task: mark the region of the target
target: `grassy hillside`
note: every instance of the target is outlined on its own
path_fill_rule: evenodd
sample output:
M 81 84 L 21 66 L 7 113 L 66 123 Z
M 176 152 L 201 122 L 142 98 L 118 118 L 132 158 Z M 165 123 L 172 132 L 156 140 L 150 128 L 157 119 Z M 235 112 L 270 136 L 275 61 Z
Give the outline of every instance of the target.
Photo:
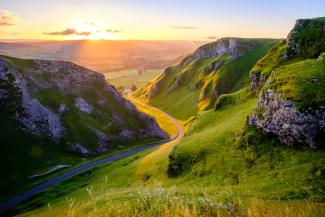
M 301 151 L 285 147 L 275 140 L 265 140 L 257 131 L 250 129 L 252 133 L 243 140 L 236 140 L 234 135 L 239 135 L 244 127 L 246 118 L 255 106 L 256 99 L 244 89 L 226 97 L 233 98 L 216 112 L 212 110 L 201 113 L 184 138 L 171 154 L 172 164 L 177 165 L 181 168 L 178 173 L 172 175 L 168 173 L 168 157 L 171 153 L 162 148 L 157 149 L 150 153 L 146 152 L 130 157 L 82 174 L 48 190 L 22 205 L 18 209 L 42 207 L 23 216 L 67 216 L 210 216 L 231 216 L 235 213 L 247 216 L 275 216 L 284 214 L 288 216 L 322 216 L 325 212 L 323 204 L 324 199 L 323 192 L 318 190 L 323 188 L 324 153 L 313 150 Z
M 262 197 L 266 199 L 305 199 L 309 198 L 323 200 L 325 196 L 318 189 L 323 185 L 321 181 L 321 175 L 317 175 L 316 171 L 322 171 L 324 163 L 324 152 L 314 151 L 300 151 L 285 147 L 275 139 L 265 137 L 259 132 L 253 129 L 245 129 L 245 119 L 255 106 L 255 98 L 246 94 L 244 90 L 226 97 L 233 98 L 226 103 L 217 112 L 209 111 L 201 114 L 196 122 L 188 132 L 189 136 L 184 139 L 173 151 L 171 165 L 178 165 L 180 169 L 176 174 L 170 173 L 171 174 L 189 181 L 186 182 L 195 182 L 196 179 L 205 184 L 213 183 L 222 188 L 232 188 L 240 194 Z M 243 138 L 242 131 L 248 131 Z
M 170 67 L 162 74 L 135 94 L 142 99 L 160 107 L 184 121 L 194 115 L 186 124 L 188 129 L 183 139 L 178 143 L 169 143 L 153 150 L 144 152 L 80 174 L 72 179 L 66 181 L 39 194 L 17 207 L 12 213 L 20 213 L 24 216 L 182 216 L 247 216 L 252 217 L 267 216 L 318 217 L 325 216 L 325 149 L 296 149 L 282 144 L 276 136 L 248 125 L 249 117 L 255 112 L 260 113 L 257 102 L 267 88 L 271 88 L 285 99 L 293 101 L 301 111 L 324 105 L 324 47 L 313 47 L 313 53 L 308 51 L 307 55 L 318 53 L 318 57 L 312 56 L 305 57 L 303 50 L 293 49 L 295 56 L 288 51 L 292 48 L 308 42 L 312 33 L 301 37 L 307 40 L 299 40 L 289 44 L 292 34 L 287 41 L 261 40 L 239 40 L 242 44 L 237 45 L 237 50 L 230 49 L 231 43 L 226 41 L 226 46 L 229 51 L 226 55 L 204 56 L 216 52 L 214 43 L 206 45 L 183 60 L 178 66 Z M 154 115 L 163 125 L 166 132 L 173 132 L 164 116 L 142 106 L 137 107 Z M 315 22 L 323 22 L 319 17 Z M 249 74 L 252 81 L 249 86 Z M 235 58 L 241 52 L 245 53 Z
M 248 83 L 248 74 L 250 70 L 255 64 L 277 40 L 259 39 L 236 39 L 238 42 L 237 49 L 245 54 L 235 59 L 231 58 L 231 56 L 227 54 L 199 58 L 183 66 L 179 65 L 169 68 L 158 78 L 145 86 L 134 95 L 146 100 L 152 105 L 162 108 L 179 119 L 185 120 L 199 112 L 213 107 L 217 96 L 226 93 L 230 93 L 238 90 Z M 214 46 L 220 42 L 217 41 L 200 47 L 198 51 L 203 50 L 207 50 L 212 46 Z M 149 93 L 157 88 L 156 94 L 151 97 Z M 253 49 L 248 49 L 247 44 L 253 47 Z M 220 64 L 220 67 L 215 67 L 215 64 Z
M 322 57 L 318 59 L 312 59 L 300 61 L 290 64 L 286 65 L 276 68 L 270 83 L 263 87 L 264 89 L 271 88 L 280 93 L 283 98 L 294 101 L 299 109 L 305 109 L 309 107 L 315 107 L 323 105 L 325 101 L 325 62 L 324 53 Z
M 0 184 L 0 200 L 20 191 L 21 189 L 42 181 L 43 177 L 31 179 L 32 175 L 45 172 L 58 165 L 73 165 L 102 154 L 98 148 L 98 132 L 106 138 L 101 143 L 105 147 L 104 151 L 112 152 L 159 140 L 156 136 L 143 136 L 139 131 L 145 129 L 152 131 L 145 125 L 149 124 L 143 119 L 142 114 L 130 109 L 122 97 L 97 73 L 71 63 L 21 59 L 5 56 L 0 56 L 1 65 L 0 70 L 0 91 L 1 95 L 0 106 L 0 173 L 2 177 Z M 24 109 L 24 102 L 26 98 L 23 93 L 22 87 L 16 84 L 20 82 L 26 84 L 26 91 L 31 97 L 29 105 L 34 106 L 30 111 L 43 114 L 44 112 L 36 109 L 32 100 L 37 100 L 47 109 L 58 115 L 64 130 L 62 138 L 58 140 L 53 139 L 50 133 L 32 133 L 19 121 L 32 115 Z M 91 113 L 84 112 L 77 107 L 75 101 L 77 97 L 81 97 L 94 107 Z M 89 154 L 82 154 L 74 151 L 72 147 L 77 142 L 88 150 Z M 49 122 L 50 117 L 45 117 L 45 121 L 37 120 L 31 128 L 39 125 L 45 128 Z M 123 129 L 131 130 L 134 134 L 130 137 L 124 139 L 120 136 Z M 62 105 L 66 106 L 64 111 L 60 111 Z

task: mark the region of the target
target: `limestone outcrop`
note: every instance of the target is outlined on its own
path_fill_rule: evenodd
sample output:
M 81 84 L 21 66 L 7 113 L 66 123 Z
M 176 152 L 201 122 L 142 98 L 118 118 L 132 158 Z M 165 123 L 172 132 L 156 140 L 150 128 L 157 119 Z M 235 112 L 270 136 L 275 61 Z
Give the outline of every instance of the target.
M 182 67 L 200 58 L 209 57 L 215 57 L 224 55 L 228 55 L 235 59 L 241 56 L 246 52 L 249 50 L 253 49 L 255 47 L 254 43 L 248 43 L 244 45 L 238 41 L 240 39 L 232 38 L 223 38 L 219 40 L 202 46 L 196 50 L 193 54 L 189 55 L 184 59 L 180 62 L 179 66 Z
M 266 133 L 274 134 L 279 138 L 281 142 L 290 146 L 299 148 L 306 146 L 313 148 L 319 147 L 324 145 L 325 125 L 325 106 L 320 106 L 319 108 L 307 109 L 304 111 L 300 111 L 297 109 L 292 101 L 282 99 L 280 95 L 271 89 L 267 89 L 261 93 L 258 101 L 257 108 L 253 114 L 249 117 L 248 122 L 249 125 L 254 126 L 262 130 Z

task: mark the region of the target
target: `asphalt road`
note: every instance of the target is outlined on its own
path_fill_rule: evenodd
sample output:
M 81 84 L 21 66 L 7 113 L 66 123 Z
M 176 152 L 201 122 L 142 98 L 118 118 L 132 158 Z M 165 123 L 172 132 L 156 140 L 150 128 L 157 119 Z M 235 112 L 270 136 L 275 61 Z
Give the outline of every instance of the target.
M 151 107 L 152 108 L 159 111 L 163 113 L 172 120 L 172 121 L 176 126 L 178 130 L 178 135 L 174 138 L 170 139 L 144 146 L 135 148 L 131 150 L 118 154 L 96 161 L 92 162 L 82 165 L 70 170 L 65 173 L 50 179 L 49 180 L 30 189 L 10 199 L 5 202 L 0 204 L 0 214 L 6 210 L 14 207 L 18 204 L 26 200 L 36 194 L 45 190 L 50 187 L 55 185 L 76 175 L 87 170 L 103 165 L 110 162 L 118 160 L 123 158 L 128 157 L 144 150 L 151 149 L 151 148 L 170 143 L 179 141 L 184 135 L 183 129 L 177 121 L 173 117 L 157 108 Z M 142 105 L 149 107 L 149 106 L 133 98 L 131 99 Z

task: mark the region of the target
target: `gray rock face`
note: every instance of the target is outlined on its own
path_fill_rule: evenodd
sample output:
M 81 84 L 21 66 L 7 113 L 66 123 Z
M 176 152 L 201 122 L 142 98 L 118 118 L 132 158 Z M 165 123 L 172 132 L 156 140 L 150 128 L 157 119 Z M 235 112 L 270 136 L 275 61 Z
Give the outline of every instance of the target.
M 217 70 L 218 69 L 224 64 L 224 61 L 220 61 L 218 60 L 213 62 L 205 69 L 205 73 L 210 73 Z
M 83 67 L 77 65 L 70 62 L 58 61 L 34 60 L 36 67 L 32 69 L 30 73 L 28 73 L 28 79 L 32 81 L 35 85 L 44 88 L 55 88 L 59 89 L 63 91 L 68 91 L 72 94 L 79 95 L 80 91 L 93 86 L 92 83 L 94 81 L 105 82 L 104 75 Z M 36 79 L 32 77 L 45 77 L 42 79 Z M 43 79 L 47 77 L 51 77 L 48 79 Z
M 262 93 L 259 99 L 257 109 L 254 114 L 249 117 L 248 122 L 249 125 L 257 127 L 267 133 L 271 133 L 277 135 L 281 142 L 293 147 L 306 147 L 315 148 L 324 145 L 325 121 L 325 107 L 321 107 L 317 109 L 312 109 L 302 112 L 297 110 L 293 102 L 282 99 L 280 95 L 276 93 L 273 90 L 269 89 Z
M 262 75 L 258 74 L 250 73 L 249 77 L 251 81 L 250 85 L 249 87 L 251 91 L 256 93 L 257 92 L 258 92 L 263 85 L 264 85 L 268 78 L 269 77 L 260 76 Z
M 325 22 L 317 19 L 298 19 L 294 27 L 287 37 L 287 52 L 283 59 L 289 59 L 289 58 L 298 56 L 306 58 L 314 58 L 318 57 L 321 53 L 325 51 L 325 46 L 324 48 L 325 40 Z
M 14 99 L 19 105 L 14 109 L 12 115 L 19 123 L 16 127 L 22 127 L 25 131 L 42 136 L 50 136 L 56 141 L 68 142 L 69 144 L 73 144 L 70 149 L 82 154 L 98 153 L 107 151 L 120 142 L 132 141 L 149 137 L 162 138 L 167 138 L 154 119 L 138 111 L 134 105 L 119 94 L 113 86 L 107 84 L 103 75 L 69 62 L 37 60 L 26 60 L 12 59 L 0 56 L 0 99 L 4 99 L 8 101 L 13 93 L 11 86 L 15 87 L 18 91 Z M 80 128 L 88 132 L 89 139 L 93 139 L 95 144 L 91 144 L 81 136 L 78 131 L 69 130 L 73 124 L 77 125 L 80 124 Z M 71 114 L 76 109 L 89 115 L 92 114 L 90 123 L 79 121 L 77 113 Z M 20 68 L 16 68 L 10 61 L 17 61 Z M 129 124 L 129 119 L 132 120 L 133 124 Z M 27 64 L 20 66 L 21 62 Z M 9 81 L 11 82 L 10 87 L 8 85 Z
M 126 128 L 122 130 L 119 135 L 126 138 L 133 138 L 134 136 L 134 132 L 133 132 L 130 130 Z
M 145 126 L 143 129 L 140 129 L 140 135 L 138 135 L 139 138 L 154 137 L 162 138 L 165 139 L 169 137 L 159 128 L 159 127 L 155 120 L 151 117 L 137 110 L 137 108 L 132 103 L 121 96 L 113 86 L 107 86 L 106 91 L 110 91 L 113 94 L 117 101 L 124 105 L 130 112 L 141 119 Z M 120 120 L 124 117 L 120 117 L 113 113 L 113 119 L 118 121 L 122 121 Z M 125 138 L 130 138 L 128 133 L 128 136 Z M 125 134 L 121 133 L 120 136 Z
M 160 87 L 159 83 L 157 83 L 152 89 L 148 95 L 148 98 L 151 98 L 156 95 Z
M 88 104 L 86 100 L 80 97 L 79 97 L 75 99 L 75 106 L 81 111 L 88 114 L 92 113 L 93 109 L 93 106 L 89 104 Z
M 245 51 L 242 51 L 245 49 L 241 49 L 238 45 L 239 44 L 238 39 L 234 38 L 224 38 L 217 41 L 203 46 L 199 48 L 192 54 L 183 59 L 179 65 L 181 67 L 183 67 L 191 62 L 192 62 L 200 58 L 209 57 L 215 57 L 225 55 L 229 55 L 234 59 L 235 59 L 243 55 Z M 246 49 L 249 50 L 253 49 L 255 47 L 254 44 L 249 44 L 251 45 L 247 45 Z
M 155 120 L 151 116 L 144 114 L 146 113 L 139 112 L 133 104 L 127 100 L 123 98 L 121 99 L 125 101 L 126 102 L 124 102 L 129 111 L 138 116 L 142 120 L 145 125 L 144 128 L 140 129 L 140 133 L 139 138 L 156 137 L 165 139 L 169 138 L 168 137 L 160 128 Z M 127 137 L 128 137 L 132 134 L 128 133 L 127 133 Z M 126 135 L 125 133 L 122 133 L 122 135 Z
M 71 145 L 72 150 L 78 153 L 85 155 L 89 154 L 91 152 L 85 147 L 83 147 L 80 143 L 76 143 Z
M 68 110 L 69 108 L 64 104 L 60 104 L 59 109 L 59 113 L 61 114 Z
M 153 137 L 164 138 L 162 139 L 167 139 L 168 137 L 159 127 L 155 120 L 151 117 L 145 114 L 141 113 L 141 117 L 144 121 L 146 123 L 146 127 L 141 129 L 140 128 L 141 137 L 145 138 L 150 136 L 151 134 Z
M 243 55 L 247 52 L 255 48 L 257 46 L 252 42 L 245 43 L 238 41 L 241 39 L 233 38 L 224 38 L 214 42 L 204 45 L 197 49 L 194 53 L 189 55 L 182 60 L 178 65 L 178 67 L 182 68 L 196 60 L 207 57 L 216 57 L 224 55 L 228 55 L 235 59 Z M 171 68 L 167 68 L 151 89 L 151 91 L 145 94 L 149 99 L 155 96 L 159 90 L 162 82 L 168 74 L 172 72 Z M 170 87 L 169 91 L 175 90 L 179 85 L 183 83 L 187 75 L 184 73 L 176 79 Z M 213 62 L 210 66 L 205 69 L 205 73 L 209 73 L 221 67 L 224 63 L 224 61 L 216 60 L 218 61 Z
M 96 151 L 100 153 L 105 152 L 112 148 L 112 144 L 111 143 L 116 139 L 112 136 L 109 136 L 102 132 L 97 130 L 95 130 L 96 135 L 97 139 L 97 145 Z
M 64 129 L 60 121 L 59 115 L 44 106 L 36 99 L 31 97 L 27 87 L 26 82 L 16 70 L 7 66 L 4 61 L 0 59 L 0 74 L 1 80 L 9 80 L 8 75 L 13 79 L 12 84 L 15 88 L 19 89 L 22 100 L 22 106 L 23 112 L 16 112 L 16 118 L 18 122 L 22 125 L 23 129 L 27 131 L 36 135 L 47 135 L 52 137 L 56 141 L 63 137 L 64 133 Z
M 62 137 L 64 133 L 64 129 L 60 121 L 59 115 L 53 112 L 45 107 L 36 99 L 30 99 L 26 94 L 23 98 L 23 102 L 24 114 L 22 115 L 18 114 L 16 115 L 17 119 L 23 126 L 25 130 L 34 134 L 39 135 L 48 135 L 53 137 L 57 141 Z

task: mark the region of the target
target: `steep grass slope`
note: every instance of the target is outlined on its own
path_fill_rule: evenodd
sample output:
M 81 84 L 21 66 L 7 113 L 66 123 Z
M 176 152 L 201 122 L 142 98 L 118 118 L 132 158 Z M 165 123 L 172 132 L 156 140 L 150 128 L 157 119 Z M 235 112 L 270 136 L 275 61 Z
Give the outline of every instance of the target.
M 221 94 L 234 92 L 248 83 L 248 74 L 250 70 L 254 65 L 267 51 L 276 41 L 271 39 L 252 39 L 226 38 L 202 46 L 182 60 L 177 66 L 167 68 L 164 73 L 157 78 L 153 82 L 149 83 L 136 93 L 135 96 L 147 100 L 150 104 L 164 109 L 178 118 L 185 120 L 199 112 L 213 107 L 216 99 Z
M 324 198 L 319 188 L 323 188 L 322 177 L 318 172 L 323 170 L 322 165 L 324 165 L 324 152 L 311 150 L 305 151 L 301 151 L 285 147 L 277 139 L 270 137 L 265 137 L 253 128 L 250 128 L 248 133 L 243 137 L 242 132 L 246 130 L 245 125 L 245 121 L 248 115 L 252 112 L 256 102 L 256 98 L 249 95 L 243 90 L 229 96 L 233 99 L 228 101 L 217 112 L 209 111 L 201 114 L 189 132 L 189 136 L 185 137 L 181 143 L 175 148 L 170 158 L 170 162 L 168 174 L 172 177 L 176 177 L 187 180 L 187 182 L 210 184 L 211 182 L 220 187 L 232 188 L 240 194 L 255 196 L 259 196 L 266 199 L 303 199 L 310 198 L 323 200 Z

